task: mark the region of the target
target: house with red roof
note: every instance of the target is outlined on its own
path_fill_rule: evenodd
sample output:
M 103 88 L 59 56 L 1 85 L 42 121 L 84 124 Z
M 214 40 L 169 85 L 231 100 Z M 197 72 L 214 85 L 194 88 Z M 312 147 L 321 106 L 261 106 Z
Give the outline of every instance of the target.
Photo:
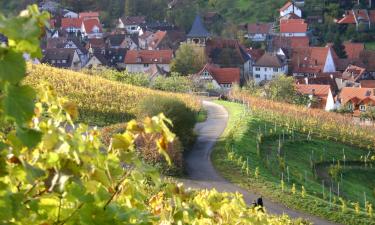
M 253 65 L 253 69 L 252 73 L 254 81 L 258 84 L 262 82 L 265 82 L 273 79 L 282 74 L 287 74 L 288 72 L 288 65 L 286 60 L 285 55 L 273 53 L 271 53 L 265 52 Z
M 296 48 L 292 50 L 290 65 L 293 76 L 302 77 L 310 77 L 321 73 L 325 73 L 336 72 L 336 65 L 334 60 L 333 51 L 329 45 L 325 47 L 314 47 Z
M 292 37 L 303 37 L 307 35 L 307 32 L 308 24 L 304 22 L 306 21 L 303 19 L 289 19 L 285 20 L 280 20 L 280 34 L 281 36 Z
M 353 115 L 356 116 L 360 116 L 361 113 L 365 112 L 371 107 L 375 106 L 375 92 L 373 88 L 369 88 L 349 87 L 344 87 L 338 97 L 338 106 L 340 107 L 344 107 L 345 105 L 349 109 L 353 111 Z
M 375 10 L 359 9 L 351 9 L 353 10 L 349 10 L 345 11 L 345 13 L 342 18 L 337 20 L 337 23 L 341 25 L 355 25 L 358 32 L 359 31 L 366 31 L 370 29 L 375 22 Z
M 139 33 L 141 30 L 141 25 L 145 24 L 146 22 L 145 17 L 143 16 L 126 16 L 118 19 L 117 28 L 124 29 L 125 29 L 127 33 L 132 34 Z
M 296 84 L 296 91 L 301 94 L 304 95 L 308 96 L 311 100 L 308 106 L 308 107 L 315 108 L 319 108 L 328 111 L 335 109 L 335 103 L 330 86 L 330 85 L 308 84 Z
M 284 6 L 279 9 L 280 15 L 280 17 L 283 17 L 289 14 L 293 14 L 299 17 L 300 19 L 302 16 L 302 10 L 298 7 L 296 6 L 294 2 L 290 1 L 284 5 Z
M 82 21 L 81 32 L 83 36 L 88 38 L 89 39 L 95 39 L 102 38 L 103 36 L 103 30 L 99 20 L 97 19 L 86 19 Z
M 82 20 L 97 19 L 99 21 L 100 21 L 99 18 L 99 12 L 94 12 L 88 11 L 90 12 L 82 12 L 78 14 L 78 18 L 81 18 Z
M 83 20 L 80 18 L 62 18 L 61 21 L 61 28 L 67 32 L 70 33 L 76 33 L 81 30 Z
M 259 41 L 264 41 L 268 38 L 271 33 L 273 25 L 272 23 L 250 23 L 245 26 L 247 31 L 245 35 L 245 38 L 247 38 L 251 40 L 256 42 Z
M 156 50 L 165 49 L 162 45 L 162 44 L 166 39 L 167 35 L 167 31 L 160 31 L 161 30 L 154 32 L 155 33 L 148 31 L 144 32 L 140 37 L 139 35 L 139 46 L 141 49 L 152 50 Z
M 203 85 L 212 84 L 215 88 L 216 89 L 222 89 L 227 90 L 231 88 L 234 83 L 239 84 L 240 82 L 240 69 L 238 68 L 221 68 L 213 64 L 206 64 L 203 69 L 193 76 L 200 83 Z
M 167 72 L 170 72 L 170 67 L 169 65 L 174 56 L 172 50 L 128 50 L 124 60 L 126 68 L 127 71 L 133 73 L 143 73 L 149 70 L 150 68 L 153 64 L 158 65 L 159 68 Z
M 360 57 L 360 53 L 365 49 L 364 43 L 355 43 L 347 41 L 343 43 L 344 47 L 345 47 L 345 51 L 348 59 L 358 59 Z

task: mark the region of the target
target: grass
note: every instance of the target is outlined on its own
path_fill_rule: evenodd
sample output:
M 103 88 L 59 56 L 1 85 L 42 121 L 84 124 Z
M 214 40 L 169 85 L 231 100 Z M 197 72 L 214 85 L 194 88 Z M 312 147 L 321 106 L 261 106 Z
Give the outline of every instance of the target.
M 366 42 L 365 45 L 365 49 L 368 50 L 375 50 L 375 42 Z
M 200 123 L 206 121 L 208 113 L 207 110 L 206 110 L 202 108 L 198 113 L 197 116 L 197 122 Z
M 350 209 L 343 209 L 337 196 L 331 199 L 335 201 L 331 206 L 328 201 L 328 181 L 325 186 L 325 201 L 322 195 L 322 187 L 320 179 L 327 175 L 329 167 L 323 167 L 323 173 L 313 172 L 310 160 L 310 155 L 313 159 L 313 163 L 331 160 L 341 158 L 345 149 L 346 160 L 357 160 L 367 152 L 360 149 L 334 142 L 323 140 L 306 141 L 306 135 L 300 134 L 284 134 L 284 141 L 280 153 L 283 163 L 279 163 L 278 150 L 279 140 L 282 136 L 281 131 L 269 133 L 273 126 L 249 115 L 244 117 L 244 107 L 236 103 L 217 101 L 228 109 L 230 115 L 227 128 L 222 139 L 216 146 L 212 156 L 213 163 L 219 172 L 226 178 L 232 182 L 275 201 L 296 209 L 341 223 L 348 224 L 375 224 L 364 212 L 357 215 Z M 364 191 L 368 192 L 368 200 L 374 203 L 374 196 L 371 190 L 372 182 L 364 182 L 368 180 L 375 180 L 374 169 L 365 169 L 366 173 L 361 173 L 361 176 L 355 176 L 356 170 L 343 170 L 344 185 L 340 195 L 347 199 L 362 203 L 360 193 Z M 249 175 L 241 171 L 241 165 L 228 158 L 228 152 L 226 148 L 229 139 L 236 156 L 248 161 L 250 169 Z M 256 140 L 260 129 L 264 134 L 263 141 L 258 151 Z M 303 185 L 306 190 L 307 197 L 302 197 L 301 189 Z M 285 189 L 281 191 L 281 175 L 284 179 Z M 291 187 L 294 182 L 296 189 L 296 193 L 292 194 Z M 286 166 L 290 174 L 289 184 L 287 180 Z M 256 167 L 259 172 L 259 177 L 255 178 Z M 347 206 L 351 207 L 351 203 L 346 202 Z M 279 171 L 284 171 L 283 175 Z

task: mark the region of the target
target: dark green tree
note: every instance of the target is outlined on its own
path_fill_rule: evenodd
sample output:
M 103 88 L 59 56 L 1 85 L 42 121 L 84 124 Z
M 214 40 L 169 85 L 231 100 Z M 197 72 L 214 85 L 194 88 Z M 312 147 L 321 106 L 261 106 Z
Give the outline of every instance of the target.
M 125 8 L 124 12 L 126 16 L 133 16 L 137 15 L 137 5 L 136 0 L 125 0 Z
M 338 37 L 340 36 L 336 36 L 336 37 L 333 44 L 333 48 L 339 58 L 347 58 L 347 53 L 346 55 L 345 47 L 342 42 L 340 38 Z

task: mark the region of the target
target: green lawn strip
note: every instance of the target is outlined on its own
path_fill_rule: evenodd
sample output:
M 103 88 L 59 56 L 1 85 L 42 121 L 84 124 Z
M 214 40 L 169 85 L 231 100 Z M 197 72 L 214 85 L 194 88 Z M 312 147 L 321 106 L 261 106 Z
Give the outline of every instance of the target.
M 208 112 L 203 108 L 198 112 L 197 117 L 197 123 L 200 123 L 206 121 Z
M 224 177 L 232 182 L 250 190 L 263 195 L 272 200 L 286 205 L 291 208 L 297 209 L 312 214 L 323 217 L 336 222 L 347 224 L 375 224 L 375 221 L 370 218 L 364 213 L 357 214 L 351 209 L 348 208 L 342 213 L 342 204 L 336 197 L 331 199 L 337 203 L 330 206 L 328 201 L 329 196 L 326 191 L 326 200 L 321 199 L 322 195 L 322 187 L 319 182 L 313 179 L 313 173 L 311 167 L 305 165 L 313 148 L 315 157 L 320 159 L 325 152 L 327 158 L 335 157 L 342 157 L 342 148 L 346 148 L 345 153 L 346 157 L 359 158 L 363 151 L 356 149 L 349 151 L 350 147 L 334 142 L 316 140 L 310 141 L 306 145 L 303 135 L 294 134 L 294 140 L 286 140 L 284 143 L 284 151 L 281 155 L 285 154 L 288 167 L 291 174 L 289 184 L 286 179 L 286 174 L 284 175 L 285 187 L 284 191 L 281 190 L 281 178 L 276 157 L 276 154 L 270 154 L 268 160 L 262 159 L 259 155 L 269 151 L 276 153 L 279 139 L 278 134 L 266 135 L 260 149 L 259 154 L 256 148 L 256 136 L 259 129 L 264 130 L 264 123 L 267 131 L 273 125 L 248 116 L 244 117 L 244 107 L 239 104 L 220 101 L 216 102 L 227 108 L 230 114 L 227 128 L 223 135 L 222 139 L 216 146 L 212 156 L 213 162 L 217 170 L 221 172 Z M 248 160 L 250 167 L 250 175 L 246 175 L 241 168 L 241 163 L 237 163 L 227 157 L 228 153 L 226 148 L 228 136 L 233 136 L 234 142 L 231 147 L 238 157 L 240 155 L 243 161 Z M 349 191 L 345 195 L 351 195 L 350 190 L 353 190 L 346 182 L 352 183 L 349 175 L 344 173 L 344 191 L 346 185 Z M 301 190 L 302 184 L 305 188 L 307 193 L 307 197 L 302 198 Z M 254 174 L 257 167 L 260 175 L 257 180 Z M 293 183 L 295 183 L 296 193 L 292 193 L 291 188 Z M 305 175 L 300 169 L 307 171 L 307 179 L 305 183 L 304 179 Z M 315 149 L 323 149 L 327 149 L 321 152 Z M 235 127 L 235 133 L 230 131 Z M 288 139 L 287 134 L 283 138 Z
M 366 50 L 375 50 L 375 42 L 366 42 L 365 45 Z

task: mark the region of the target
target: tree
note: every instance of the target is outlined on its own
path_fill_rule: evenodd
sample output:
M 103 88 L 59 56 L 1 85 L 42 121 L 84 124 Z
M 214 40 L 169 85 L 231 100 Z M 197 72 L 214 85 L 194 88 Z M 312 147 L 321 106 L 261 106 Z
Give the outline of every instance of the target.
M 336 36 L 335 40 L 334 41 L 333 48 L 336 53 L 337 54 L 339 58 L 347 58 L 347 55 L 345 50 L 345 46 L 343 45 L 341 40 L 339 36 Z
M 284 75 L 281 75 L 267 83 L 264 87 L 264 93 L 266 97 L 267 98 L 271 100 L 293 103 L 293 102 L 297 95 L 297 93 L 295 89 L 295 85 L 293 77 L 289 77 Z
M 125 9 L 124 11 L 126 16 L 135 16 L 137 13 L 137 5 L 136 0 L 126 0 L 125 3 Z
M 196 73 L 205 65 L 206 61 L 206 57 L 203 48 L 191 44 L 183 43 L 176 52 L 176 57 L 172 60 L 171 65 L 171 71 L 179 73 L 183 75 L 187 75 Z

